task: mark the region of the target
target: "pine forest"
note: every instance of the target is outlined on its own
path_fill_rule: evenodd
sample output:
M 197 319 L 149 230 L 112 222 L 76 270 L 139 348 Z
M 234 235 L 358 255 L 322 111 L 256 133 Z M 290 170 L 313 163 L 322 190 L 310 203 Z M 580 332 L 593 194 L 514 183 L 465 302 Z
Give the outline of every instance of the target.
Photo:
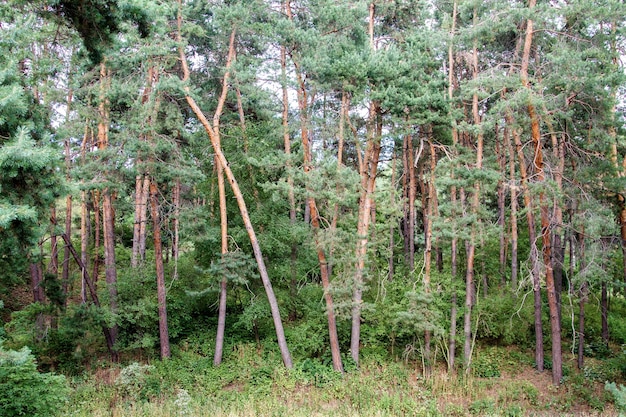
M 626 6 L 622 0 L 0 0 L 0 416 L 617 416 L 626 414 Z

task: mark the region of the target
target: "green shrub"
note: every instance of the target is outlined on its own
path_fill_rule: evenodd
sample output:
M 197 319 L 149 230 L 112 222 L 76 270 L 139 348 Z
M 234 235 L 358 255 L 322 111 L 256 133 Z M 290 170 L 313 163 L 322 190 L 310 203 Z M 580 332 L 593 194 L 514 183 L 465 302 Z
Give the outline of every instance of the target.
M 616 408 L 622 412 L 626 412 L 626 387 L 620 384 L 619 386 L 612 382 L 605 382 L 605 389 L 610 392 L 613 396 Z
M 478 352 L 473 362 L 472 367 L 473 375 L 482 378 L 501 377 L 500 363 L 502 362 L 502 355 L 499 349 L 491 348 Z
M 58 410 L 62 409 L 62 404 L 68 400 L 68 389 L 65 377 L 61 375 L 56 375 L 49 373 L 40 373 L 37 369 L 35 359 L 29 349 L 25 347 L 18 351 L 4 350 L 0 343 L 0 417 L 29 416 L 34 417 L 55 415 Z

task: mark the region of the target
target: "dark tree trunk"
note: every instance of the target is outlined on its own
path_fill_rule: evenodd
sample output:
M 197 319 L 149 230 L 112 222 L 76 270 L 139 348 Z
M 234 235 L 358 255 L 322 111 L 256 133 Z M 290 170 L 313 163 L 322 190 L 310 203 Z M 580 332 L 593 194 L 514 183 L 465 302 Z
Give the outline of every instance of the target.
M 603 281 L 601 285 L 601 328 L 602 338 L 604 345 L 608 347 L 609 339 L 608 315 L 609 305 L 609 300 L 606 281 Z

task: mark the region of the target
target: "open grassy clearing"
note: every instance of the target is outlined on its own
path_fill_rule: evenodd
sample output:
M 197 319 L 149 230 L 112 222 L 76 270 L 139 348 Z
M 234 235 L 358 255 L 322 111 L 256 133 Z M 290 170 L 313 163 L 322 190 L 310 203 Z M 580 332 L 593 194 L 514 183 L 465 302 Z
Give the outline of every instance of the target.
M 70 402 L 64 415 L 75 416 L 173 417 L 178 416 L 489 416 L 617 416 L 610 394 L 604 390 L 604 382 L 595 377 L 575 371 L 571 363 L 566 364 L 569 371 L 561 387 L 551 385 L 549 372 L 538 373 L 532 368 L 530 356 L 516 350 L 501 348 L 490 348 L 477 351 L 475 372 L 492 372 L 490 377 L 450 375 L 437 366 L 430 376 L 423 376 L 420 365 L 385 360 L 365 359 L 360 370 L 351 369 L 342 377 L 320 362 L 308 359 L 297 363 L 293 370 L 287 371 L 281 366 L 279 355 L 272 352 L 260 354 L 254 345 L 239 345 L 230 353 L 227 361 L 218 368 L 212 366 L 212 359 L 191 351 L 178 351 L 171 360 L 147 365 L 132 364 L 125 367 L 96 369 L 74 380 Z

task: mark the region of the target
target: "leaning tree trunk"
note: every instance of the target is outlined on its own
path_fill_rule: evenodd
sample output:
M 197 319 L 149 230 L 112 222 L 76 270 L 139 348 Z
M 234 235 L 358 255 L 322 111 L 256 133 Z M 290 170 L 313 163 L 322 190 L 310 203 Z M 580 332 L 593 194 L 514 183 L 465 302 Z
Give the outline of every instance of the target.
M 293 368 L 293 363 L 287 345 L 278 305 L 265 264 L 260 246 L 248 212 L 246 202 L 236 179 L 221 148 L 219 138 L 219 121 L 228 88 L 229 69 L 234 55 L 234 45 L 235 31 L 231 35 L 228 59 L 222 85 L 222 93 L 214 117 L 213 127 L 191 95 L 191 89 L 189 85 L 190 72 L 183 46 L 179 47 L 179 53 L 183 72 L 184 92 L 188 104 L 205 129 L 210 140 L 216 156 L 223 168 L 239 207 L 244 226 L 248 234 L 261 277 L 268 299 L 283 363 L 288 368 Z M 182 0 L 179 1 L 177 40 L 182 44 Z

